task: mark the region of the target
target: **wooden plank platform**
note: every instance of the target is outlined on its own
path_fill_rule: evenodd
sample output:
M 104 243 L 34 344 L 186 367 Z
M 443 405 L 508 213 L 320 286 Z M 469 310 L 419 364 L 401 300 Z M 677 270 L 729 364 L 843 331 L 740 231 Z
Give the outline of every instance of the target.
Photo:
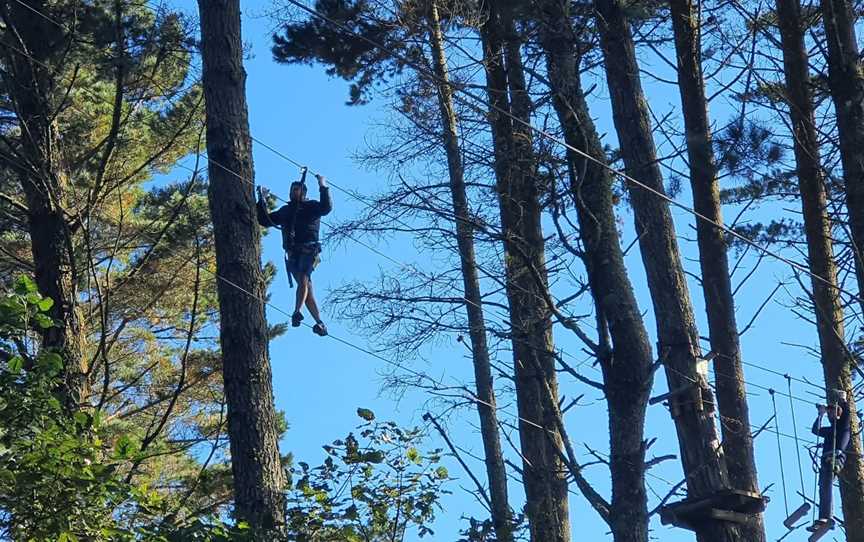
M 660 511 L 661 523 L 665 525 L 672 525 L 693 530 L 695 525 L 708 521 L 717 520 L 738 523 L 746 523 L 750 516 L 764 511 L 768 498 L 758 493 L 740 490 L 728 489 L 706 497 L 690 498 L 662 507 Z

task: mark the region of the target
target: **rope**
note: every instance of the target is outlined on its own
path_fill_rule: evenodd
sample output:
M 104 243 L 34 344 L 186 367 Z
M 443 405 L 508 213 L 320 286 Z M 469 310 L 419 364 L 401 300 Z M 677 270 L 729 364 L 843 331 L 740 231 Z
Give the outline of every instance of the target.
M 600 162 L 581 151 L 572 147 L 565 143 L 520 119 L 516 119 L 541 135 L 559 143 L 571 150 L 597 163 L 611 172 L 651 191 L 650 187 L 646 187 L 634 179 L 630 178 L 626 174 Z M 398 54 L 391 51 L 374 41 L 357 34 L 352 30 L 337 22 L 330 19 L 323 15 L 292 0 L 287 0 L 291 3 L 296 5 L 306 11 L 335 25 L 345 31 L 361 38 L 386 52 L 398 57 Z M 351 240 L 383 258 L 403 268 L 423 273 L 413 266 L 400 261 L 351 235 L 345 234 Z M 307 167 L 276 148 L 250 134 L 252 140 L 288 162 L 300 168 Z M 775 375 L 787 377 L 821 390 L 817 385 L 802 379 L 795 378 L 752 362 L 742 361 L 742 363 Z M 359 201 L 369 208 L 373 205 L 369 201 L 353 192 L 342 187 L 331 181 L 327 183 L 341 192 Z M 65 25 L 19 0 L 14 0 L 67 32 L 71 31 Z M 235 176 L 242 181 L 248 183 L 254 187 L 254 183 L 207 156 L 208 162 Z M 743 383 L 767 391 L 767 387 L 733 376 L 716 373 L 720 377 L 738 380 Z M 47 66 L 23 51 L 5 43 L 0 43 L 14 51 L 47 68 Z M 759 249 L 765 251 L 750 241 L 721 224 L 711 222 L 716 226 L 740 238 Z M 471 93 L 460 88 L 453 83 L 444 82 L 458 92 L 462 92 L 481 102 L 486 103 L 483 99 L 475 96 Z M 686 210 L 699 217 L 697 213 L 668 198 L 664 193 L 659 195 L 673 204 Z M 428 73 L 421 67 L 409 62 L 416 69 L 421 73 L 438 81 L 437 76 L 433 73 Z M 788 262 L 785 258 L 766 252 L 766 254 L 773 256 L 791 265 L 797 269 L 798 264 Z M 271 192 L 276 200 L 286 204 L 291 202 Z M 91 92 L 91 96 L 108 104 L 111 102 Z M 796 400 L 810 404 L 812 400 L 791 396 Z M 577 359 L 574 355 L 562 349 L 563 354 L 573 359 Z M 182 164 L 177 164 L 178 167 L 192 171 L 189 167 Z M 406 224 L 394 216 L 393 220 L 401 224 Z M 330 228 L 334 227 L 325 221 L 321 221 Z M 476 304 L 466 299 L 462 299 L 465 303 Z M 820 278 L 805 270 L 803 271 L 809 275 Z M 500 111 L 506 115 L 511 116 L 509 112 Z M 527 345 L 533 349 L 538 348 L 532 345 Z M 700 218 L 710 221 L 706 216 Z M 308 169 L 314 174 L 316 170 Z M 776 392 L 782 395 L 787 395 L 781 392 Z
M 849 292 L 797 263 L 765 248 L 723 224 L 719 223 L 676 201 L 664 193 L 651 187 L 572 146 L 543 130 L 534 127 L 531 123 L 495 106 L 466 90 L 446 81 L 439 81 L 438 77 L 373 40 L 363 36 L 313 9 L 309 8 L 294 0 L 287 1 L 314 16 L 322 19 L 333 25 L 370 43 L 374 46 L 404 61 L 420 73 L 452 88 L 457 99 L 475 109 L 480 109 L 476 105 L 459 98 L 458 93 L 464 94 L 486 106 L 507 116 L 543 137 L 560 145 L 635 185 L 659 197 L 668 203 L 728 233 L 761 252 L 802 272 L 855 299 L 861 299 L 858 295 Z M 428 375 L 417 371 L 384 357 L 377 353 L 330 334 L 330 338 L 418 377 L 433 382 L 433 391 L 442 389 L 443 385 Z M 204 270 L 233 287 L 266 304 L 278 312 L 290 317 L 290 313 L 204 267 Z M 778 442 L 778 450 L 781 460 L 781 474 L 784 490 L 784 502 L 788 515 L 788 506 L 780 440 L 780 436 L 789 437 L 780 432 L 776 414 L 775 390 L 769 388 L 774 406 L 776 434 Z M 251 139 L 287 161 L 299 167 L 304 167 L 300 163 L 255 137 L 250 136 Z M 405 267 L 407 265 L 350 236 L 354 241 L 393 262 Z M 252 182 L 208 157 L 208 161 L 254 186 Z M 354 193 L 340 187 L 334 183 L 329 183 L 335 188 L 368 205 L 367 201 Z M 15 1 L 65 29 L 65 26 L 18 0 Z M 27 53 L 7 44 L 2 45 L 38 63 L 43 64 Z M 540 429 L 546 429 L 535 422 L 516 416 L 520 421 Z M 483 401 L 472 394 L 471 401 L 493 408 L 499 408 Z M 746 364 L 777 374 L 777 372 L 753 363 Z M 803 485 L 803 473 L 801 465 L 799 448 L 799 475 Z M 802 401 L 807 400 L 792 396 L 790 384 L 790 393 L 780 395 L 788 395 L 791 404 L 793 398 Z M 794 438 L 796 442 L 796 448 L 800 447 L 796 426 Z M 764 388 L 764 387 L 740 379 L 746 384 Z M 834 463 L 836 456 L 832 456 L 832 481 Z M 274 194 L 277 200 L 288 202 Z M 834 433 L 836 447 L 836 423 Z M 733 378 L 727 375 L 720 374 L 719 376 Z M 814 483 L 814 497 L 817 489 Z M 802 381 L 814 387 L 812 383 Z M 787 382 L 790 377 L 786 374 Z M 310 324 L 303 324 L 311 328 Z
M 813 489 L 812 500 L 814 504 L 811 516 L 812 517 L 811 522 L 815 523 L 817 512 L 817 507 L 815 504 L 818 503 L 818 480 L 821 469 L 821 466 L 818 459 L 815 464 L 816 472 L 816 476 L 814 476 L 814 482 Z M 816 444 L 816 451 L 817 457 L 819 457 L 820 435 L 817 435 Z M 820 417 L 820 426 L 821 424 L 821 415 Z
M 830 482 L 829 486 L 832 493 L 833 489 L 837 454 L 836 444 L 837 446 L 837 427 L 840 420 L 836 419 L 832 424 L 832 450 L 831 459 Z M 828 520 L 831 521 L 833 516 L 833 498 L 830 499 L 831 505 L 828 511 Z M 830 413 L 829 415 L 829 423 L 830 421 Z
M 784 504 L 786 514 L 786 518 L 790 515 L 788 503 L 788 498 L 784 464 L 782 450 L 782 446 L 779 434 L 780 428 L 775 396 L 775 390 L 771 389 L 770 388 L 769 393 L 771 397 L 773 410 L 775 427 L 777 430 L 777 445 L 783 492 Z
M 857 301 L 864 301 L 862 297 L 843 288 L 831 281 L 813 272 L 808 268 L 773 251 L 762 246 L 726 225 L 718 222 L 677 201 L 660 190 L 653 188 L 581 150 L 572 146 L 561 139 L 502 108 L 490 103 L 459 85 L 442 79 L 413 60 L 390 49 L 384 45 L 354 30 L 318 11 L 303 4 L 297 0 L 286 0 L 286 1 L 313 16 L 321 19 L 341 30 L 358 38 L 412 67 L 420 74 L 442 85 L 448 86 L 452 89 L 454 97 L 466 105 L 484 114 L 489 113 L 474 103 L 461 98 L 459 94 L 465 95 L 489 109 L 494 110 L 551 142 L 556 143 L 605 169 L 611 173 L 641 188 L 674 206 L 722 230 L 762 253 L 786 264 L 837 291 L 844 294 Z M 497 90 L 482 86 L 490 92 Z
M 798 434 L 797 431 L 797 424 L 794 403 L 792 399 L 791 378 L 786 374 L 790 407 L 793 424 L 793 432 L 795 441 L 798 469 L 802 495 L 806 494 L 803 472 L 803 468 L 800 451 L 801 452 Z

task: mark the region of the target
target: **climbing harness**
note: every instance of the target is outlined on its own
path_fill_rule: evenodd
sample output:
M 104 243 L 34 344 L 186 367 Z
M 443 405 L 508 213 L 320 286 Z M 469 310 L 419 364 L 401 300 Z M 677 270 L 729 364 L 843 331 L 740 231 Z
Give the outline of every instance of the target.
M 291 222 L 283 227 L 273 222 L 268 213 L 264 213 L 270 226 L 283 231 L 283 243 L 285 266 L 289 269 L 289 262 L 304 256 L 311 256 L 313 260 L 313 270 L 320 262 L 320 256 L 321 248 L 320 243 L 316 242 L 296 244 L 294 240 L 297 211 L 299 202 L 291 199 L 287 203 L 292 210 L 290 214 Z M 300 180 L 292 182 L 289 193 L 293 192 L 295 186 L 299 187 L 301 192 L 301 202 L 305 197 L 308 190 L 306 182 L 308 167 L 302 165 Z M 266 193 L 264 187 L 258 187 L 259 199 L 264 200 Z M 292 274 L 287 272 L 289 287 L 294 287 Z M 298 321 L 295 326 L 299 325 Z

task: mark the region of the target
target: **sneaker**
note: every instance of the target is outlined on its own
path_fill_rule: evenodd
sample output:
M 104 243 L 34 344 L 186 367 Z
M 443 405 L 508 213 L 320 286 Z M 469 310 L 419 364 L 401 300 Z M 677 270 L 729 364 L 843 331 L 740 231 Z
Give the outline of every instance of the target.
M 319 322 L 314 325 L 312 329 L 314 333 L 318 335 L 323 337 L 328 335 L 328 332 L 326 326 L 322 323 L 324 322 Z
M 304 318 L 302 314 L 299 311 L 292 314 L 292 327 L 298 327 L 300 326 L 303 319 Z

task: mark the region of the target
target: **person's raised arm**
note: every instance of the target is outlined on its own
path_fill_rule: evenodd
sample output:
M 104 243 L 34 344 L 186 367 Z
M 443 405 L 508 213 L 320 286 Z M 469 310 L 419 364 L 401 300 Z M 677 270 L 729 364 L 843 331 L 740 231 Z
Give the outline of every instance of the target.
M 821 436 L 821 425 L 822 417 L 826 411 L 826 407 L 823 405 L 816 405 L 818 413 L 818 415 L 812 426 L 811 431 L 814 435 Z
M 326 183 L 326 179 L 321 175 L 316 173 L 315 176 L 318 182 L 320 198 L 319 205 L 319 215 L 324 216 L 328 214 L 332 211 L 332 201 L 330 195 L 329 189 Z
M 267 199 L 269 195 L 269 191 L 263 187 L 258 187 L 258 199 L 256 207 L 257 215 L 257 219 L 260 225 L 264 227 L 278 227 L 278 211 L 271 213 L 269 211 L 267 203 Z

